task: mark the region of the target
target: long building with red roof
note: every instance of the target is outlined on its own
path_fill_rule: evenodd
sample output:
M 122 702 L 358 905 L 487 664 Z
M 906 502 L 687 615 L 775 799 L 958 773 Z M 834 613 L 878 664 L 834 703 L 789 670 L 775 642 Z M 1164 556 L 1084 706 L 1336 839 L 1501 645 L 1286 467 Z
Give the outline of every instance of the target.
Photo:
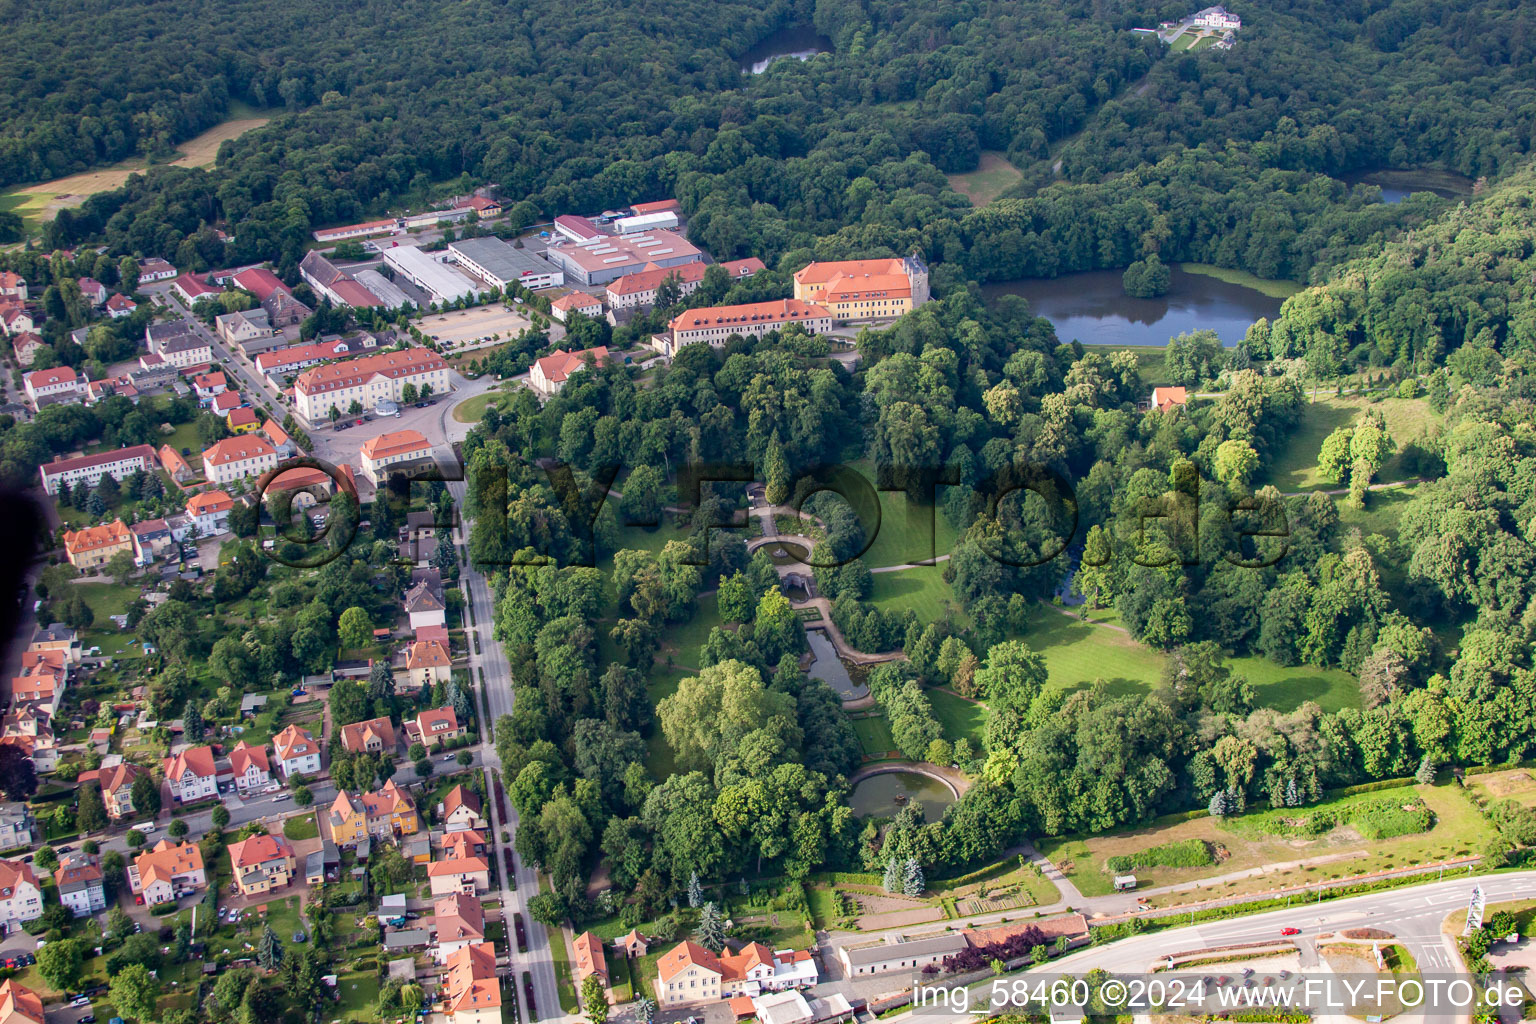
M 314 367 L 300 374 L 293 385 L 296 410 L 311 424 L 327 419 L 332 408 L 347 415 L 354 400 L 364 408 L 371 408 L 381 401 L 402 402 L 404 385 L 414 383 L 418 392 L 424 387 L 430 387 L 433 393 L 442 394 L 449 390 L 448 364 L 442 357 L 424 347 L 381 352 L 338 363 Z
M 682 348 L 690 344 L 707 343 L 714 347 L 722 347 L 732 336 L 759 337 L 792 324 L 799 324 L 812 334 L 825 333 L 833 327 L 833 317 L 825 307 L 795 299 L 783 299 L 774 301 L 733 306 L 705 307 L 688 310 L 672 320 L 668 333 L 654 337 L 654 348 L 663 355 L 673 357 Z

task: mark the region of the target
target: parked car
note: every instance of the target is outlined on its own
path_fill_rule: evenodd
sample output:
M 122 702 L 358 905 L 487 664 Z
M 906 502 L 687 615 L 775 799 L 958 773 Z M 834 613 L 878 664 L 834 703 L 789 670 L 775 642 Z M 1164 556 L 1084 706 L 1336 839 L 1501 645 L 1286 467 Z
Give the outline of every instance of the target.
M 73 998 L 71 1001 L 71 1006 L 87 1006 L 90 1002 L 89 996 L 82 994 Z
M 1293 927 L 1286 927 L 1281 929 L 1281 936 L 1292 936 L 1300 934 L 1300 929 Z
M 92 1014 L 87 1014 L 78 1018 L 77 1024 L 95 1024 L 97 1018 Z

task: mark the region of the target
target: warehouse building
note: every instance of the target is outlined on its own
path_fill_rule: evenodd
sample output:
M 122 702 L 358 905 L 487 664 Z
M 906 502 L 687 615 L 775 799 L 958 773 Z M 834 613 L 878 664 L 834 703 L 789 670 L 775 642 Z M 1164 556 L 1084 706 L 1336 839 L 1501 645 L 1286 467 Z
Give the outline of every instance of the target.
M 397 309 L 407 304 L 416 305 L 415 301 L 376 269 L 369 268 L 355 273 L 354 280 L 379 299 L 386 308 Z
M 419 288 L 428 295 L 431 301 L 439 304 L 455 302 L 464 297 L 472 299 L 479 293 L 473 282 L 415 246 L 399 246 L 384 251 L 384 262 L 395 274 Z
M 619 234 L 641 233 L 647 231 L 676 229 L 680 223 L 677 213 L 670 211 L 663 211 L 654 213 L 640 214 L 618 218 L 613 224 Z
M 447 249 L 458 265 L 489 285 L 505 290 L 508 285 L 515 282 L 530 290 L 537 290 L 564 285 L 565 275 L 560 268 L 533 254 L 494 237 L 463 239 L 450 244 Z
M 552 246 L 546 253 L 548 259 L 560 266 L 574 279 L 585 285 L 604 284 L 627 275 L 639 272 L 650 266 L 665 268 L 703 261 L 703 253 L 681 236 L 666 230 L 643 234 L 618 236 L 602 236 L 583 243 Z

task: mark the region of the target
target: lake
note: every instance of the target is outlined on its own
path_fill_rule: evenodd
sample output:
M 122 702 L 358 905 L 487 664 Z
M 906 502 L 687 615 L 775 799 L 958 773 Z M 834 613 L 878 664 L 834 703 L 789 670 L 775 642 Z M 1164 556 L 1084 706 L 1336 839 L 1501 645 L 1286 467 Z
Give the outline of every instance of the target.
M 894 817 L 899 810 L 915 801 L 921 806 L 925 821 L 931 822 L 941 819 L 945 808 L 955 801 L 948 787 L 939 781 L 916 772 L 897 770 L 869 776 L 856 784 L 849 797 L 849 805 L 857 816 Z
M 807 630 L 807 641 L 815 659 L 808 672 L 811 677 L 824 681 L 844 700 L 855 700 L 869 695 L 868 687 L 854 680 L 851 675 L 848 666 L 841 661 L 832 643 L 822 630 Z
M 1474 183 L 1470 179 L 1454 173 L 1430 170 L 1402 170 L 1384 169 L 1347 177 L 1343 179 L 1350 184 L 1362 184 L 1373 185 L 1381 189 L 1382 198 L 1385 203 L 1399 203 L 1415 192 L 1429 192 L 1446 199 L 1456 199 L 1471 195 Z
M 1103 345 L 1164 346 L 1176 335 L 1200 329 L 1214 330 L 1225 346 L 1233 346 L 1243 339 L 1250 325 L 1261 317 L 1276 318 L 1283 302 L 1256 290 L 1172 267 L 1170 271 L 1170 289 L 1167 295 L 1151 299 L 1132 298 L 1124 293 L 1121 270 L 1090 271 L 1049 279 L 1034 278 L 992 283 L 982 288 L 987 302 L 995 302 L 1005 295 L 1017 295 L 1027 300 L 1033 314 L 1051 320 L 1059 341 Z
M 811 26 L 801 25 L 780 30 L 747 51 L 741 58 L 743 73 L 762 74 L 776 60 L 784 57 L 807 61 L 818 54 L 831 52 L 833 44 L 830 39 L 817 33 Z

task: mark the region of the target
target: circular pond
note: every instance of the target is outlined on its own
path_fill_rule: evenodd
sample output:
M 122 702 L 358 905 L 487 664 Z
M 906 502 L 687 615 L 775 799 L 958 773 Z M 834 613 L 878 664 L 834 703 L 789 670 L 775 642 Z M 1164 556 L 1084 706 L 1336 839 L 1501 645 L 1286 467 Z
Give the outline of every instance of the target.
M 892 817 L 904 807 L 916 803 L 922 807 L 925 821 L 935 821 L 941 818 L 945 808 L 955 801 L 955 797 L 949 786 L 938 780 L 917 772 L 905 770 L 893 770 L 866 777 L 854 786 L 848 802 L 856 814 L 862 817 L 872 816 Z
M 810 552 L 804 547 L 798 544 L 786 541 L 767 545 L 763 550 L 766 550 L 771 561 L 777 566 L 805 564 Z

